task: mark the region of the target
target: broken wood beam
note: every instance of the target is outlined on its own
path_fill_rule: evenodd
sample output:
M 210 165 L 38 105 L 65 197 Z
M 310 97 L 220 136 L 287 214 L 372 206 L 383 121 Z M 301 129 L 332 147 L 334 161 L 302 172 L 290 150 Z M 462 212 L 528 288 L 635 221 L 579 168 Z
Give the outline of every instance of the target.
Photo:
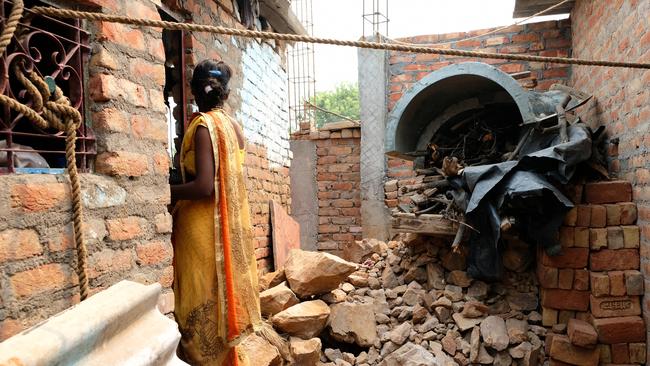
M 392 228 L 395 232 L 404 233 L 416 233 L 430 235 L 451 236 L 455 236 L 458 230 L 458 224 L 446 219 L 442 215 L 434 214 L 426 214 L 418 215 L 407 213 L 397 213 L 392 216 L 391 223 Z

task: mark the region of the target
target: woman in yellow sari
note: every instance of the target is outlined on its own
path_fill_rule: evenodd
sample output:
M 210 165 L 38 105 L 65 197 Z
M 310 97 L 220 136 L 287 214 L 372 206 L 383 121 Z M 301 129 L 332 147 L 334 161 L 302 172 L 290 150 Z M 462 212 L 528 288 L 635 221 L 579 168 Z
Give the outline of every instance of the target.
M 253 332 L 259 332 L 263 326 L 260 315 L 256 263 L 253 248 L 247 195 L 242 172 L 244 141 L 240 127 L 222 108 L 229 92 L 228 83 L 233 71 L 224 63 L 206 60 L 196 65 L 191 82 L 192 91 L 199 109 L 185 132 L 180 153 L 180 167 L 183 183 L 171 186 L 171 195 L 174 203 L 173 220 L 175 314 L 182 336 L 179 352 L 182 359 L 193 365 L 239 366 L 248 364 L 247 357 L 238 346 L 245 337 Z

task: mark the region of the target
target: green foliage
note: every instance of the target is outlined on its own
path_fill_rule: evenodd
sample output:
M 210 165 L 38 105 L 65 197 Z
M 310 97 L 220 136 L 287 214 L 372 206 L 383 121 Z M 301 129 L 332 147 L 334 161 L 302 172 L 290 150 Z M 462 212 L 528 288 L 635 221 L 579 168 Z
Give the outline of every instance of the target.
M 360 109 L 358 85 L 349 83 L 343 83 L 338 85 L 334 91 L 321 92 L 317 93 L 311 101 L 312 104 L 324 109 L 355 120 L 360 120 Z M 314 110 L 316 125 L 319 128 L 327 123 L 340 121 L 343 119 L 335 115 L 318 110 Z

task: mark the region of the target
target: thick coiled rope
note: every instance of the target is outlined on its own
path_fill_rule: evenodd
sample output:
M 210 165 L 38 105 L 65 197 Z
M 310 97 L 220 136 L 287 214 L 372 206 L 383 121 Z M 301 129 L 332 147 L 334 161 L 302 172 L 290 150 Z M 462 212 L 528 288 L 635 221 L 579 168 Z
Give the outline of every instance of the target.
M 83 235 L 83 211 L 81 203 L 81 192 L 79 176 L 77 171 L 75 150 L 76 142 L 76 132 L 82 122 L 81 114 L 74 108 L 57 85 L 52 94 L 48 85 L 37 73 L 32 70 L 24 72 L 21 65 L 15 64 L 12 71 L 16 78 L 25 88 L 32 101 L 32 108 L 5 95 L 0 95 L 0 103 L 22 114 L 35 125 L 44 130 L 53 129 L 66 132 L 66 168 L 69 176 L 71 189 L 73 232 L 76 251 L 76 272 L 79 280 L 80 300 L 88 298 L 89 288 L 86 264 L 87 250 Z M 0 37 L 0 54 L 4 53 L 12 38 L 24 9 L 23 0 L 14 0 L 14 5 Z

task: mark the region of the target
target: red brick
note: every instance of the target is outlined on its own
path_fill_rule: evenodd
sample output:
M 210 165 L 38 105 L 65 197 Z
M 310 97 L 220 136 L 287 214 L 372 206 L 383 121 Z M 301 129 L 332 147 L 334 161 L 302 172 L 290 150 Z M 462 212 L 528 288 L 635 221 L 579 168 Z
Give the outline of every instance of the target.
M 562 248 L 562 255 L 553 256 L 549 256 L 545 253 L 543 253 L 542 262 L 544 265 L 558 268 L 578 268 L 578 269 L 587 267 L 589 254 L 589 250 L 586 248 Z
M 542 306 L 555 309 L 565 310 L 586 311 L 589 306 L 589 292 L 584 291 L 553 289 L 542 289 Z
M 613 226 L 611 227 L 607 227 L 607 244 L 608 248 L 613 250 L 618 249 L 624 249 L 624 237 L 622 228 L 619 226 Z
M 159 282 L 164 288 L 168 288 L 172 287 L 174 275 L 174 271 L 173 266 L 167 266 L 163 271 L 163 272 L 159 281 Z M 257 266 L 260 268 L 264 268 L 265 267 Z
M 622 226 L 623 233 L 624 247 L 627 248 L 639 248 L 640 242 L 640 231 L 638 226 Z
M 592 366 L 598 365 L 598 363 L 600 354 L 597 348 L 591 349 L 573 346 L 567 336 L 561 335 L 554 335 L 550 349 L 550 354 L 553 359 L 575 365 Z
M 628 346 L 628 344 L 623 343 L 621 344 L 612 344 L 611 347 L 612 362 L 615 364 L 628 364 L 630 361 Z
M 587 227 L 576 227 L 578 226 L 574 227 L 574 246 L 576 247 L 585 248 L 589 248 L 590 238 L 590 229 Z
M 116 109 L 112 108 L 105 108 L 95 113 L 92 116 L 93 127 L 96 131 L 113 132 L 128 132 L 129 126 L 125 113 Z
M 167 243 L 162 241 L 152 241 L 147 243 L 136 246 L 136 252 L 138 260 L 140 265 L 155 265 L 161 263 L 167 263 L 171 261 L 172 254 L 172 250 L 171 246 Z
M 629 343 L 629 354 L 630 358 L 629 362 L 635 364 L 646 364 L 646 354 L 647 350 L 646 347 L 646 343 Z
M 573 247 L 574 245 L 574 235 L 575 237 L 574 229 L 573 227 L 563 226 L 561 226 L 559 232 L 559 237 L 560 243 L 564 248 Z
M 639 342 L 644 342 L 646 338 L 646 333 L 645 324 L 642 318 L 638 316 L 629 316 L 627 317 L 603 318 L 594 320 L 594 325 L 599 335 L 599 342 L 606 344 L 628 343 Z
M 604 228 L 607 224 L 607 211 L 604 205 L 590 205 L 591 209 L 591 221 L 589 226 L 593 228 Z
M 28 212 L 40 212 L 49 210 L 62 205 L 65 201 L 67 204 L 69 200 L 67 196 L 68 188 L 67 184 L 61 183 L 30 183 L 26 184 L 18 184 L 13 186 L 11 195 L 12 203 L 12 207 L 21 209 Z
M 605 182 L 589 183 L 585 185 L 585 200 L 589 203 L 600 203 L 598 204 L 611 203 L 628 202 L 632 201 L 632 191 L 631 184 L 627 181 L 609 181 Z
M 597 318 L 606 318 L 628 316 L 639 315 L 641 314 L 641 310 L 639 297 L 635 296 L 603 297 L 598 297 L 592 296 L 590 299 L 590 305 L 592 314 Z
M 104 274 L 111 274 L 124 272 L 132 268 L 133 258 L 131 250 L 120 250 L 104 249 L 95 253 L 89 257 L 88 266 L 88 274 L 91 279 L 96 278 Z
M 20 321 L 9 318 L 6 318 L 0 322 L 0 342 L 5 340 L 21 332 L 26 328 Z
M 626 270 L 639 269 L 639 254 L 638 250 L 632 249 L 626 249 L 614 250 L 604 249 L 599 252 L 595 252 L 590 255 L 590 269 L 594 271 Z
M 169 156 L 166 151 L 165 152 L 154 154 L 152 159 L 153 161 L 153 168 L 155 173 L 161 175 L 167 175 L 169 172 L 170 164 L 171 164 Z
M 599 349 L 600 353 L 600 360 L 601 364 L 604 364 L 611 363 L 612 359 L 611 358 L 611 347 L 610 345 L 602 344 L 598 344 L 597 347 Z
M 576 313 L 575 311 L 565 310 L 561 310 L 560 312 L 559 310 L 558 323 L 561 324 L 567 324 L 570 319 L 574 319 L 576 317 Z
M 644 280 L 643 275 L 640 271 L 634 270 L 625 271 L 625 279 L 626 293 L 631 296 L 640 296 L 644 294 Z
M 572 344 L 580 347 L 591 348 L 595 347 L 598 339 L 598 335 L 592 325 L 584 321 L 579 320 L 575 319 L 570 319 L 568 322 L 567 334 Z
M 500 36 L 494 36 L 496 37 L 487 38 L 485 41 L 485 45 L 488 46 L 492 46 L 505 44 L 510 42 L 509 38 L 508 37 Z
M 589 227 L 591 223 L 591 216 L 592 210 L 591 206 L 587 205 L 576 205 L 577 213 L 576 226 L 587 227 Z
M 603 248 L 607 248 L 607 228 L 593 228 L 589 230 L 589 240 L 590 248 L 595 251 L 599 250 Z
M 127 47 L 133 48 L 139 50 L 145 50 L 145 41 L 141 30 L 132 28 L 129 26 L 117 23 L 98 21 L 98 28 L 97 39 L 100 41 L 108 41 Z
M 103 47 L 99 47 L 99 50 L 95 53 L 93 55 L 90 60 L 90 67 L 103 67 L 112 70 L 116 70 L 118 67 L 118 63 L 110 52 Z
M 545 266 L 541 264 L 537 264 L 537 276 L 540 286 L 544 288 L 558 288 L 558 269 L 556 268 Z
M 606 273 L 590 272 L 591 293 L 595 296 L 608 296 L 610 292 L 609 286 L 610 282 L 609 281 L 609 277 Z
M 610 283 L 610 295 L 615 296 L 622 296 L 626 294 L 625 277 L 623 271 L 609 271 L 608 275 Z
M 142 154 L 121 151 L 119 152 L 109 152 L 100 154 L 96 159 L 96 171 L 103 174 L 119 176 L 141 176 L 148 173 L 148 160 L 146 156 Z
M 24 230 L 14 229 L 0 231 L 0 263 L 27 258 L 41 254 L 43 250 L 40 244 L 38 235 L 36 231 L 29 229 Z
M 77 277 L 72 273 L 67 265 L 57 264 L 46 264 L 39 267 L 14 274 L 10 279 L 11 285 L 14 293 L 19 297 L 29 297 L 40 294 L 44 292 L 57 290 L 69 286 L 76 284 Z
M 573 269 L 561 269 L 559 270 L 558 279 L 558 287 L 561 289 L 569 290 L 573 288 L 574 273 Z
M 575 207 L 566 213 L 564 221 L 563 224 L 566 226 L 572 226 L 570 227 L 576 226 L 577 214 L 577 208 Z
M 113 241 L 118 241 L 134 239 L 142 235 L 143 233 L 143 226 L 146 222 L 143 218 L 131 216 L 126 218 L 110 219 L 106 221 L 109 239 Z
M 587 270 L 582 269 L 578 269 L 574 271 L 574 276 L 573 289 L 582 291 L 586 291 L 589 290 L 589 271 Z
M 157 214 L 154 219 L 154 223 L 156 228 L 156 232 L 159 233 L 171 233 L 172 229 L 172 216 L 168 213 L 160 213 L 162 214 Z
M 167 142 L 168 138 L 166 126 L 166 121 L 159 119 L 153 119 L 146 115 L 132 115 L 131 121 L 132 133 L 134 137 L 141 139 L 149 139 L 162 142 Z
M 618 204 L 609 204 L 605 205 L 607 216 L 607 225 L 610 226 L 616 226 L 620 225 L 621 221 L 621 206 Z
M 527 34 L 517 34 L 512 36 L 512 41 L 513 43 L 526 42 L 535 42 L 540 40 L 539 34 L 535 33 L 531 33 Z
M 629 202 L 624 203 L 619 204 L 621 210 L 620 223 L 622 225 L 631 225 L 635 224 L 638 216 L 637 207 L 635 203 Z
M 115 95 L 114 88 L 118 88 L 119 86 L 115 77 L 111 75 L 101 74 L 95 74 L 90 77 L 88 87 L 90 91 L 90 97 L 93 101 L 98 102 L 106 102 L 112 99 Z

